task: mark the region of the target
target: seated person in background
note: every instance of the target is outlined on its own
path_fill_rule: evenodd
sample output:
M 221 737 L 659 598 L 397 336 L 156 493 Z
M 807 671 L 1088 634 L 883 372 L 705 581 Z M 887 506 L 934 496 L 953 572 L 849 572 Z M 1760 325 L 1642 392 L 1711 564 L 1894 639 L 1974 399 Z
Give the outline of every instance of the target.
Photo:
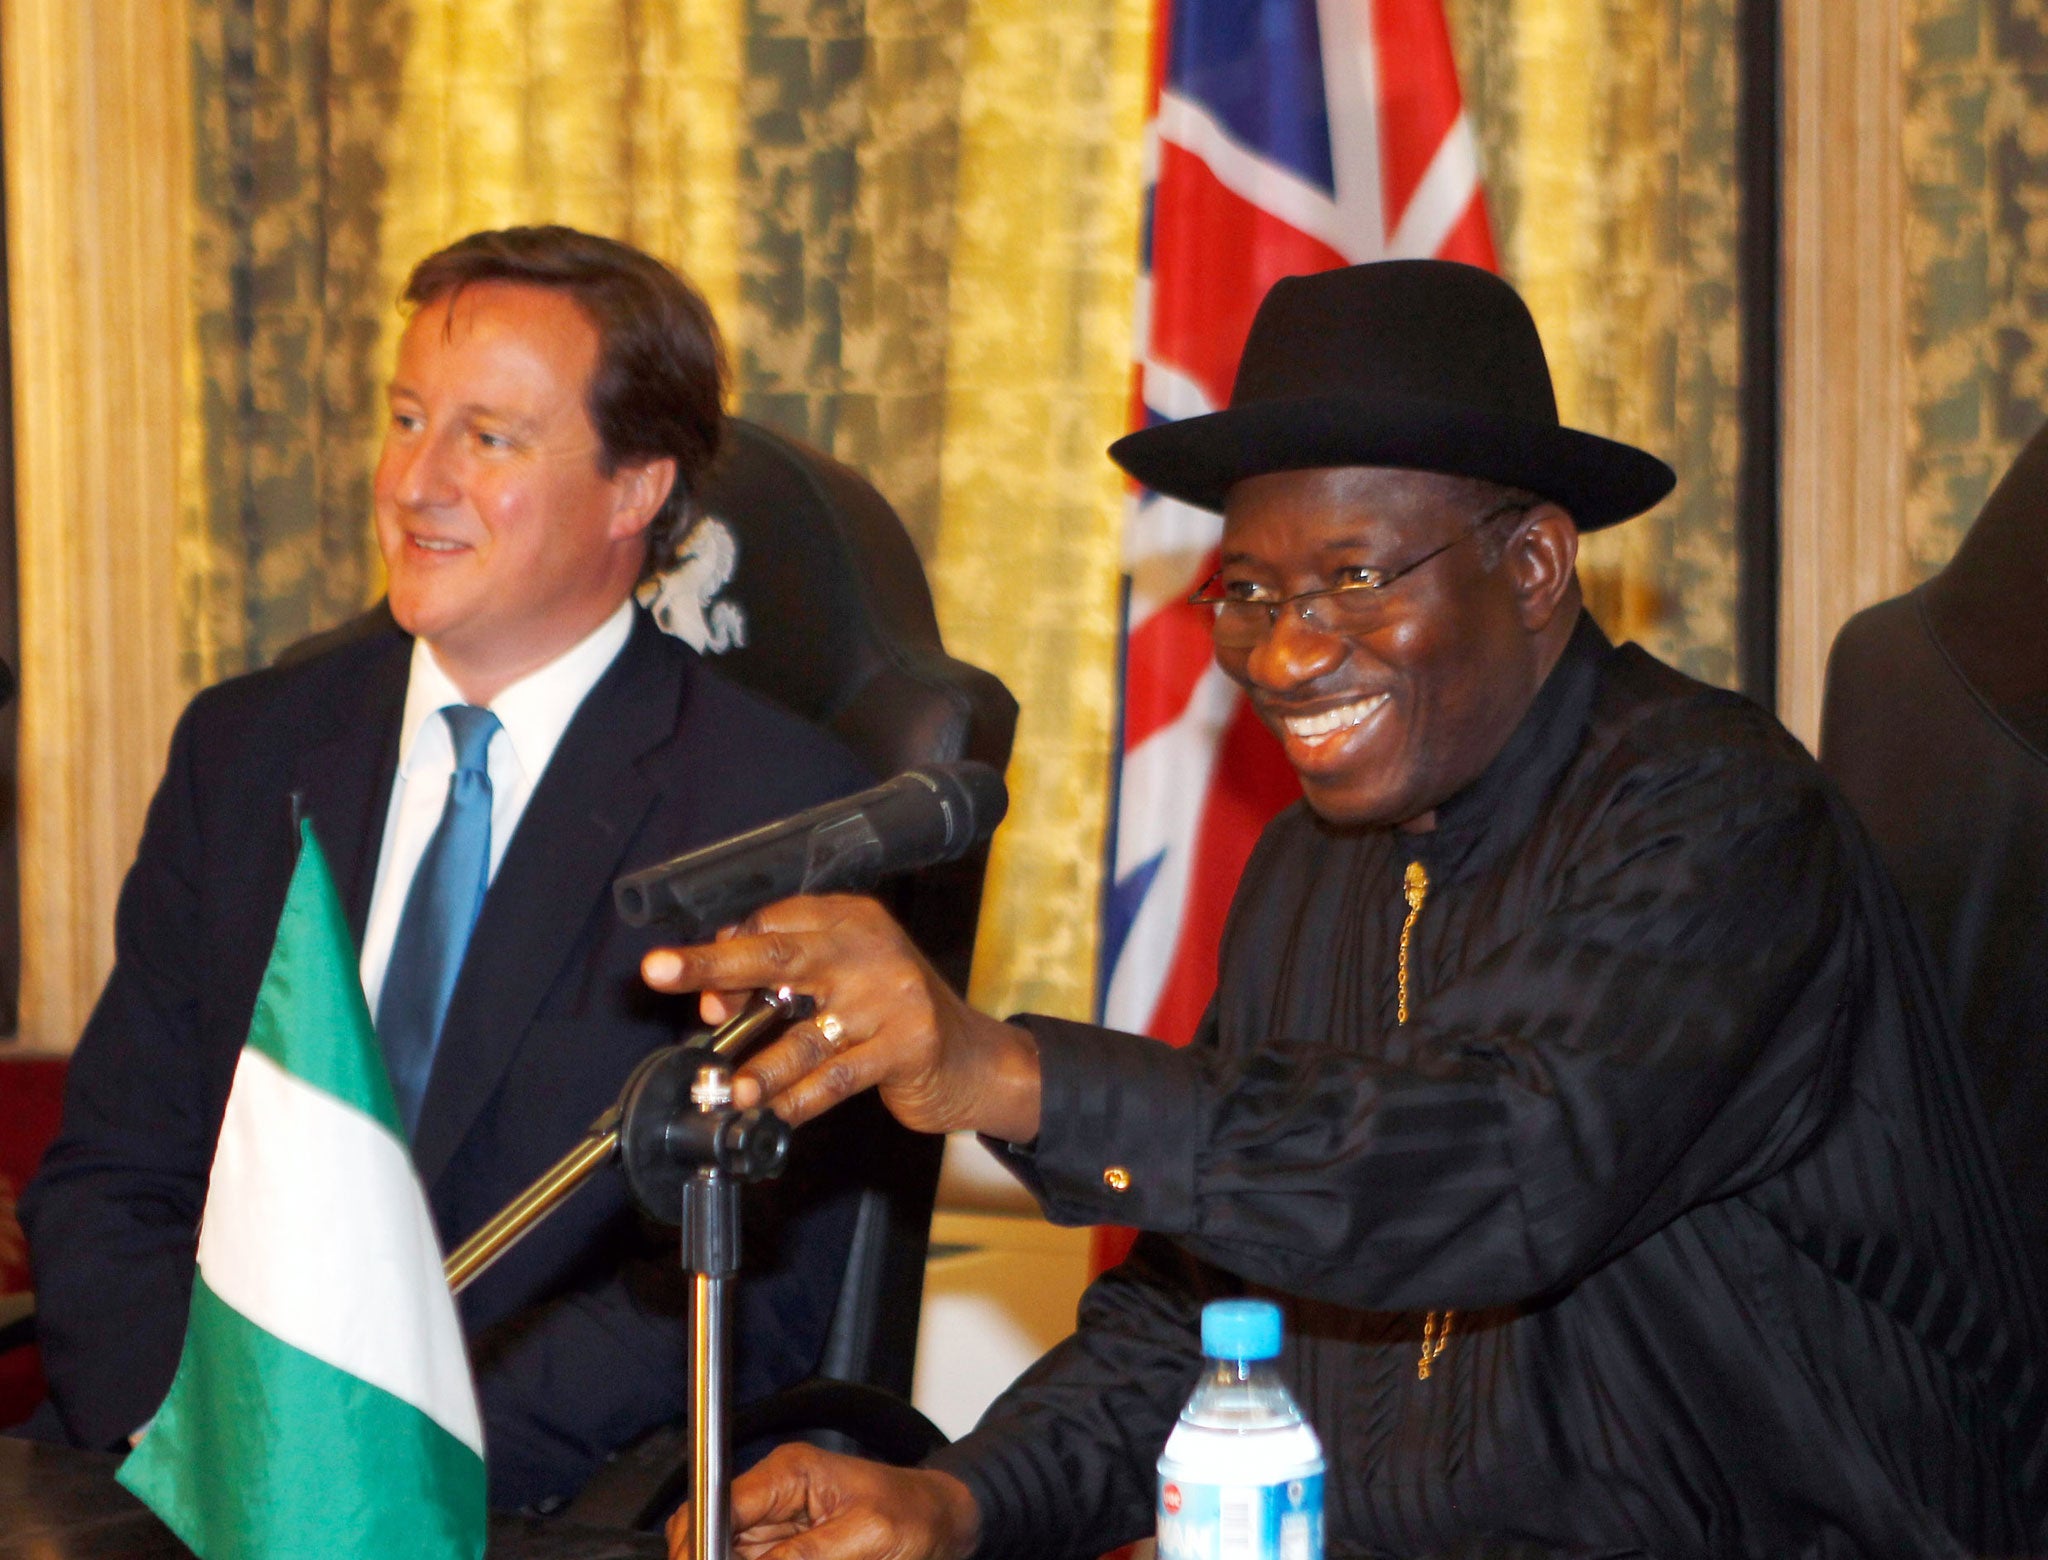
M 653 934 L 623 926 L 611 905 L 613 875 L 852 791 L 865 777 L 827 735 L 724 682 L 634 603 L 635 587 L 670 557 L 722 433 L 722 354 L 706 305 L 674 272 L 636 249 L 560 227 L 474 234 L 415 268 L 373 492 L 389 597 L 368 615 L 263 670 L 200 693 L 183 717 L 118 909 L 115 967 L 73 1059 L 62 1130 L 23 1200 L 51 1398 L 31 1431 L 101 1448 L 125 1442 L 156 1412 L 178 1359 L 213 1143 L 295 859 L 295 813 L 311 818 L 361 942 L 364 985 L 443 1242 L 464 1239 L 582 1134 L 639 1059 L 695 1015 L 643 988 L 634 971 Z M 687 1409 L 687 1334 L 672 1237 L 642 1232 L 616 1178 L 600 1178 L 465 1292 L 460 1303 L 480 1384 L 493 1503 L 522 1505 L 570 1495 L 610 1450 Z M 850 1238 L 853 1200 L 818 1171 L 833 1145 L 818 1138 L 753 1219 L 737 1318 L 739 1392 L 755 1396 L 808 1374 L 822 1346 Z M 489 830 L 473 932 L 422 934 L 430 844 L 479 781 Z
M 761 1557 L 1090 1557 L 1152 1529 L 1155 1459 L 1198 1373 L 1200 1305 L 1224 1294 L 1271 1296 L 1287 1314 L 1286 1381 L 1324 1441 L 1329 1555 L 1943 1556 L 2042 1553 L 2047 1475 L 2038 1317 L 1971 1083 L 1895 896 L 1842 799 L 1767 713 L 1607 641 L 1580 605 L 1578 534 L 1647 509 L 1673 480 L 1651 456 L 1558 426 L 1542 345 L 1518 297 L 1487 273 L 1439 262 L 1390 262 L 1279 282 L 1257 315 L 1228 410 L 1130 435 L 1112 453 L 1141 482 L 1225 515 L 1213 604 L 1215 651 L 1282 743 L 1306 795 L 1267 829 L 1236 891 L 1211 1012 L 1188 1049 L 1041 1016 L 1000 1023 L 954 998 L 871 900 L 797 899 L 764 909 L 727 942 L 653 952 L 642 968 L 659 990 L 704 992 L 707 1017 L 771 978 L 814 996 L 821 1010 L 747 1065 L 738 1092 L 802 1121 L 869 1086 L 910 1126 L 988 1133 L 1058 1222 L 1125 1222 L 1147 1233 L 1084 1298 L 1077 1332 L 1018 1381 L 971 1434 L 915 1471 L 785 1448 L 734 1487 L 740 1553 Z
M 2010 1181 L 2038 1296 L 2048 1297 L 2048 427 L 2025 446 L 1943 571 L 1912 592 L 1866 609 L 1844 625 L 1830 657 L 1821 731 L 1820 763 L 1855 808 L 1927 938 L 1951 1017 L 1974 1067 L 1997 1155 Z

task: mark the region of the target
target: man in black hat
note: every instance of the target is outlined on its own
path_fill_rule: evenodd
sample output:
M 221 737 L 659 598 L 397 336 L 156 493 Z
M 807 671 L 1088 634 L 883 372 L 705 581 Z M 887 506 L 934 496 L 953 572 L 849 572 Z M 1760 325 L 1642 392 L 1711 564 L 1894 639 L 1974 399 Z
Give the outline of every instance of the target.
M 1151 1529 L 1155 1459 L 1197 1374 L 1199 1307 L 1220 1294 L 1270 1295 L 1287 1311 L 1286 1378 L 1325 1443 L 1329 1555 L 1944 1556 L 2041 1552 L 2047 1467 L 2038 1315 L 1974 1095 L 1895 897 L 1841 800 L 1769 715 L 1607 641 L 1580 606 L 1577 534 L 1647 509 L 1674 480 L 1651 456 L 1559 427 L 1534 323 L 1506 284 L 1463 266 L 1402 261 L 1281 282 L 1257 315 L 1228 410 L 1128 436 L 1112 454 L 1145 484 L 1225 513 L 1220 568 L 1196 598 L 1213 606 L 1216 653 L 1284 745 L 1306 797 L 1267 828 L 1233 901 L 1212 1009 L 1189 1049 L 1039 1016 L 999 1023 L 954 999 L 870 901 L 810 898 L 772 907 L 716 947 L 656 951 L 642 966 L 656 987 L 713 994 L 784 982 L 816 997 L 820 1012 L 750 1064 L 743 1085 L 799 1121 L 870 1085 L 912 1127 L 983 1130 L 1061 1223 L 1122 1222 L 1146 1231 L 1129 1259 L 1090 1288 L 1075 1336 L 1027 1373 L 969 1436 L 914 1472 L 786 1450 L 735 1488 L 741 1553 L 756 1557 L 1090 1556 Z

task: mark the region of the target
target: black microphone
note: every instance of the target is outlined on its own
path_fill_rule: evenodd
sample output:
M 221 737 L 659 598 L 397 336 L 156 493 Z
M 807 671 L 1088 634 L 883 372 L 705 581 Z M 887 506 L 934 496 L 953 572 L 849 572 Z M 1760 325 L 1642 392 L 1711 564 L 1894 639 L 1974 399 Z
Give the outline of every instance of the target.
M 658 922 L 683 941 L 702 941 L 768 903 L 800 893 L 863 892 L 890 876 L 957 859 L 988 839 L 1007 811 L 1007 792 L 1001 776 L 989 765 L 965 760 L 909 770 L 880 785 L 616 879 L 614 901 L 623 920 L 638 927 Z

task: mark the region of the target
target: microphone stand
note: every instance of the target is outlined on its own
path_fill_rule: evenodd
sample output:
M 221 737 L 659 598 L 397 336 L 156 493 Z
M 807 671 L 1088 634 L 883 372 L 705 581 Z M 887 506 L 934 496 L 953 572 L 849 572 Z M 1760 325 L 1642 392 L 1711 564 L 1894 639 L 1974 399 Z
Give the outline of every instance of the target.
M 621 1100 L 595 1120 L 579 1143 L 459 1246 L 444 1262 L 444 1275 L 453 1293 L 458 1295 L 618 1152 L 623 1104 L 640 1072 L 636 1070 L 622 1092 Z M 741 1060 L 770 1028 L 808 1017 L 811 1001 L 784 988 L 774 992 L 757 992 L 743 1011 L 711 1034 L 690 1044 L 653 1052 L 641 1068 L 678 1052 Z M 674 1223 L 674 1209 L 646 1210 L 664 1222 Z
M 618 1159 L 636 1203 L 652 1217 L 681 1226 L 681 1262 L 691 1274 L 692 1560 L 725 1560 L 731 1550 L 730 1463 L 731 1284 L 739 1269 L 741 1240 L 740 1188 L 781 1174 L 792 1129 L 769 1111 L 732 1107 L 732 1067 L 773 1028 L 809 1015 L 811 1001 L 786 989 L 755 994 L 743 1011 L 704 1040 L 655 1050 L 633 1071 L 616 1103 L 594 1122 L 582 1141 L 450 1255 L 443 1267 L 452 1292 L 460 1293 L 606 1163 Z

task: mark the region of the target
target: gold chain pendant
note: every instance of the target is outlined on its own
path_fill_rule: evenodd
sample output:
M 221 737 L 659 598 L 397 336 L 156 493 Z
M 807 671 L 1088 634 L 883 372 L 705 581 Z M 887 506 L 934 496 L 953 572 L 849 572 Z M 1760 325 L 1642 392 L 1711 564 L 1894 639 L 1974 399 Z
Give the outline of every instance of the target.
M 1427 871 L 1419 861 L 1411 861 L 1404 871 L 1403 890 L 1409 910 L 1400 935 L 1398 955 L 1397 1023 L 1405 1025 L 1409 1018 L 1409 963 L 1411 939 L 1430 887 Z M 1443 1351 L 1451 1332 L 1455 1311 L 1447 1310 L 1440 1314 L 1433 1310 L 1426 1314 L 1417 1378 L 1425 1381 L 1430 1378 L 1433 1364 Z
M 1444 1350 L 1451 1332 L 1455 1310 L 1442 1311 L 1440 1327 L 1438 1322 L 1439 1312 L 1431 1311 L 1426 1316 L 1418 1368 L 1418 1379 L 1428 1381 L 1434 1363 Z
M 1411 937 L 1420 915 L 1430 886 L 1427 871 L 1419 861 L 1412 861 L 1406 866 L 1403 882 L 1404 894 L 1409 911 L 1400 934 L 1398 957 L 1397 1023 L 1405 1025 L 1409 1018 L 1409 958 Z

